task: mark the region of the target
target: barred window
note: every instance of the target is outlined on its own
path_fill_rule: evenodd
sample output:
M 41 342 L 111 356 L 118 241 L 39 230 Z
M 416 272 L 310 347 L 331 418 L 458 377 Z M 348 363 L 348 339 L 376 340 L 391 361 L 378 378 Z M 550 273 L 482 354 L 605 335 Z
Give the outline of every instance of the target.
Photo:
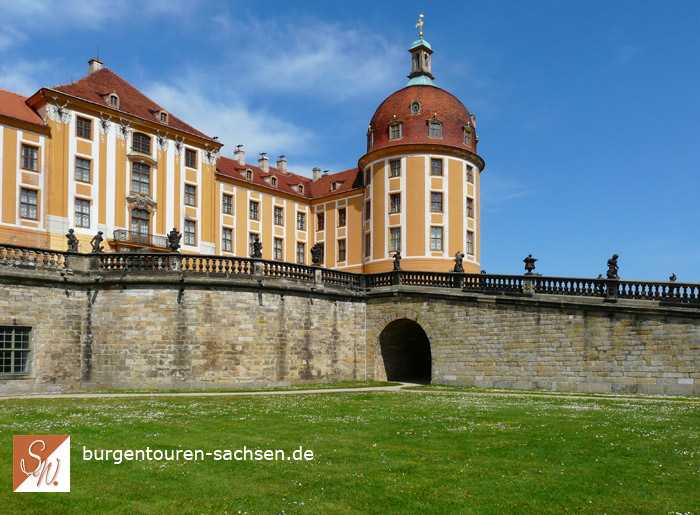
M 325 228 L 325 218 L 324 213 L 318 213 L 317 216 L 317 229 L 318 231 L 326 229 Z
M 228 214 L 232 214 L 233 210 L 233 198 L 231 195 L 223 194 L 222 199 L 222 207 L 223 213 Z
M 431 227 L 431 251 L 439 251 L 443 250 L 443 227 Z
M 400 192 L 395 194 L 391 194 L 390 197 L 390 213 L 397 213 L 401 211 L 401 196 Z
M 284 222 L 283 209 L 284 208 L 275 206 L 274 209 L 274 224 L 277 225 L 284 225 Z
M 346 208 L 342 208 L 338 210 L 338 227 L 345 227 L 346 225 Z
M 185 205 L 196 206 L 196 186 L 192 185 L 185 185 Z
M 306 230 L 306 214 L 304 213 L 298 212 L 297 215 L 297 229 L 300 230 Z
M 249 208 L 249 218 L 252 220 L 259 220 L 259 203 L 255 201 L 250 201 Z
M 141 133 L 135 132 L 132 139 L 132 150 L 142 153 L 150 155 L 151 151 L 151 138 L 146 135 Z
M 305 260 L 305 243 L 299 242 L 296 245 L 296 259 L 297 263 L 304 264 Z
M 371 254 L 371 233 L 366 233 L 365 236 L 365 256 L 370 256 Z
M 440 192 L 431 192 L 431 212 L 443 212 L 443 194 Z
M 20 195 L 20 216 L 23 218 L 38 220 L 38 191 L 22 188 Z
M 91 182 L 91 161 L 89 160 L 78 157 L 76 157 L 75 164 L 75 179 L 78 181 L 87 182 Z
M 338 240 L 338 261 L 341 262 L 346 261 L 346 240 L 344 239 L 340 239 L 342 240 Z
M 399 160 L 394 160 L 390 161 L 390 176 L 393 177 L 400 176 L 401 172 L 401 161 Z
M 401 228 L 390 228 L 390 251 L 400 251 L 401 247 Z
M 278 260 L 282 260 L 283 258 L 283 240 L 279 238 L 275 238 L 274 241 L 274 248 L 273 246 L 274 254 L 273 259 Z
M 222 250 L 232 252 L 232 245 L 233 233 L 232 229 L 228 228 L 223 228 L 222 233 Z
M 8 326 L 0 327 L 0 375 L 11 374 L 28 374 L 30 371 L 30 346 L 31 328 L 26 327 Z
M 195 168 L 196 168 L 197 154 L 196 150 L 188 149 L 189 148 L 185 149 L 185 163 L 186 167 Z
M 472 166 L 468 165 L 467 164 L 466 171 L 467 180 L 470 184 L 474 182 L 474 169 Z
M 37 171 L 39 170 L 38 161 L 38 148 L 33 146 L 23 144 L 21 145 L 22 163 L 22 168 L 28 170 Z
M 473 218 L 474 214 L 473 203 L 473 199 L 467 197 L 466 204 L 467 217 Z
M 432 158 L 431 161 L 431 175 L 435 176 L 439 176 L 443 175 L 443 160 L 441 159 L 436 159 Z
M 75 199 L 75 225 L 79 227 L 90 227 L 90 201 L 82 199 Z
M 196 245 L 196 221 L 186 220 L 185 223 L 185 227 L 184 240 L 185 244 L 192 245 Z
M 471 231 L 467 231 L 466 235 L 467 237 L 467 254 L 472 255 L 474 255 L 474 233 Z
M 151 169 L 148 165 L 134 161 L 132 164 L 132 175 L 131 192 L 138 193 L 145 195 L 150 195 L 150 173 Z
M 92 121 L 89 119 L 81 117 L 77 117 L 76 126 L 76 136 L 87 139 L 91 139 L 91 133 Z

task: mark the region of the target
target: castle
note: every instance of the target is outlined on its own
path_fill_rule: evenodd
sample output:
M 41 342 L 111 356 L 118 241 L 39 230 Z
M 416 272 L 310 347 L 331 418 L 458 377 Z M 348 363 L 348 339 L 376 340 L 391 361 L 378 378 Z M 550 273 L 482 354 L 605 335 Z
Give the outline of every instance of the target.
M 65 251 L 67 231 L 73 227 L 81 251 L 88 251 L 91 238 L 100 230 L 110 252 L 169 252 L 167 235 L 173 227 L 182 233 L 182 253 L 189 254 L 249 257 L 255 240 L 262 242 L 262 258 L 311 265 L 311 247 L 318 246 L 323 266 L 349 272 L 374 273 L 392 270 L 394 254 L 399 251 L 404 269 L 444 271 L 451 269 L 455 253 L 463 253 L 465 272 L 480 271 L 479 182 L 485 163 L 478 155 L 474 116 L 451 94 L 435 86 L 431 69 L 432 46 L 422 37 L 422 24 L 419 38 L 410 46 L 411 66 L 408 84 L 388 97 L 376 110 L 367 130 L 367 152 L 359 158 L 357 167 L 329 175 L 314 167 L 311 178 L 289 172 L 285 156 L 280 156 L 273 167 L 262 153 L 255 164 L 247 163 L 243 146 L 238 144 L 231 159 L 222 154 L 223 143 L 197 130 L 149 98 L 94 58 L 89 61 L 89 74 L 70 84 L 42 88 L 29 98 L 0 89 L 0 136 L 2 195 L 0 199 L 0 242 Z

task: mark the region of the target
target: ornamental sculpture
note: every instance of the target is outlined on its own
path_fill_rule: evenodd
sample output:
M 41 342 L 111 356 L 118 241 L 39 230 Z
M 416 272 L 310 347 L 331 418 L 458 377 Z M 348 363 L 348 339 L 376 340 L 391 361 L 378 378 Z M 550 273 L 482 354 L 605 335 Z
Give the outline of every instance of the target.
M 669 277 L 669 281 L 671 282 L 675 282 L 677 279 L 677 277 L 675 273 L 671 273 L 673 274 Z
M 176 228 L 173 228 L 167 236 L 168 243 L 169 249 L 170 247 L 171 252 L 175 253 L 179 252 L 181 238 L 182 234 L 178 232 Z
M 74 233 L 74 229 L 70 228 L 67 234 L 65 235 L 68 241 L 67 242 L 68 247 L 67 252 L 77 253 L 78 251 L 79 241 Z
M 607 272 L 607 279 L 619 279 L 618 271 L 619 269 L 617 262 L 619 256 L 615 253 L 607 262 L 608 269 Z
M 320 244 L 315 244 L 310 250 L 312 257 L 312 262 L 313 266 L 320 266 L 321 261 L 323 252 L 323 248 Z
M 252 252 L 251 257 L 254 259 L 261 259 L 262 257 L 262 244 L 259 240 L 259 239 L 258 235 L 255 235 L 252 247 Z
M 396 251 L 394 255 L 393 270 L 397 271 L 401 270 L 400 262 L 402 258 L 401 257 L 400 251 Z
M 536 263 L 537 259 L 532 257 L 532 254 L 529 254 L 523 261 L 525 264 L 526 275 L 534 275 L 535 265 L 535 261 Z
M 104 252 L 103 248 L 101 244 L 104 240 L 102 234 L 103 236 L 103 231 L 98 231 L 98 232 L 92 239 L 90 243 L 91 243 L 92 249 L 92 253 L 100 253 Z
M 455 263 L 454 267 L 453 272 L 458 273 L 464 273 L 463 260 L 465 256 L 466 255 L 460 252 L 462 251 L 457 251 L 454 259 Z

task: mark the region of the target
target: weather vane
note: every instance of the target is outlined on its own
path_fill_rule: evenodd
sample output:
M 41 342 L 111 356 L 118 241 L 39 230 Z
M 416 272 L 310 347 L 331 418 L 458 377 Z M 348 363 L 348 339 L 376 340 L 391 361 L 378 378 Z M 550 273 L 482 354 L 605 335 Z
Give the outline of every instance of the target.
M 422 27 L 424 23 L 423 21 L 424 15 L 421 13 L 419 16 L 419 21 L 415 26 L 419 28 L 419 37 L 422 37 L 423 36 Z

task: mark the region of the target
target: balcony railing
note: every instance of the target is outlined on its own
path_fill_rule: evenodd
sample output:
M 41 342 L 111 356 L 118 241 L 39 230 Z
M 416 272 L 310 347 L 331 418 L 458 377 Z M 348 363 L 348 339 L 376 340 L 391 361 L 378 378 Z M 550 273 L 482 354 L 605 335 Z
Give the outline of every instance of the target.
M 163 236 L 134 232 L 121 229 L 116 229 L 113 234 L 113 240 L 119 242 L 123 242 L 146 246 L 161 248 L 169 248 L 167 237 Z

